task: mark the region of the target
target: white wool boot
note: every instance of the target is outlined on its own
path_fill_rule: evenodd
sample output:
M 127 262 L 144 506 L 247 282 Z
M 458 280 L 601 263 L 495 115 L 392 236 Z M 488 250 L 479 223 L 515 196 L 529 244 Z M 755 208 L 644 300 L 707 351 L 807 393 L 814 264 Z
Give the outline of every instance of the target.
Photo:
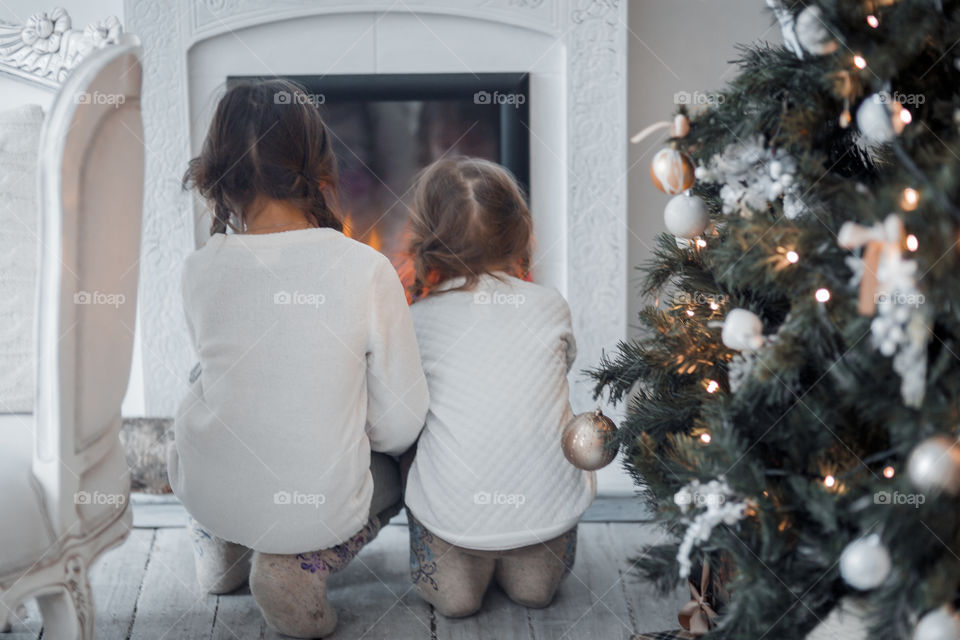
M 375 538 L 380 528 L 379 518 L 373 516 L 360 531 L 345 542 L 333 548 L 291 555 L 270 554 L 258 552 L 254 553 L 250 578 L 250 589 L 268 625 L 279 633 L 299 638 L 313 638 L 326 636 L 333 632 L 337 623 L 336 611 L 327 598 L 327 580 L 330 575 L 346 567 L 361 548 Z
M 188 521 L 187 530 L 193 544 L 197 580 L 203 590 L 212 594 L 223 594 L 232 592 L 245 584 L 249 577 L 251 565 L 251 550 L 241 545 L 224 540 L 206 531 L 197 521 L 190 517 Z

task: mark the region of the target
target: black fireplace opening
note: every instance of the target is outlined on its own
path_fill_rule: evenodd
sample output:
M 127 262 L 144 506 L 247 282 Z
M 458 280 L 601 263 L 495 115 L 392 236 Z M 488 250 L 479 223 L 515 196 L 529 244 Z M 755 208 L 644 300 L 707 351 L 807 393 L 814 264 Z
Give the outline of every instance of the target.
M 340 170 L 340 206 L 350 235 L 385 253 L 404 276 L 407 269 L 404 256 L 405 232 L 412 185 L 416 172 L 439 158 L 454 155 L 476 156 L 497 162 L 509 169 L 527 190 L 530 170 L 529 81 L 528 73 L 293 75 L 284 77 L 304 87 L 310 100 L 318 106 L 331 132 Z M 227 86 L 264 77 L 230 76 Z

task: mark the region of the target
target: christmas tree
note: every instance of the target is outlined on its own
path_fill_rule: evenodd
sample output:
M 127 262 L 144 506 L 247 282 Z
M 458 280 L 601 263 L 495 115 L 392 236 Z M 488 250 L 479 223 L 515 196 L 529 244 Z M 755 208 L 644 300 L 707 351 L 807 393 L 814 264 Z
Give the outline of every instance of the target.
M 674 113 L 668 146 L 655 155 L 650 176 L 671 198 L 664 198 L 667 229 L 645 269 L 644 294 L 650 302 L 640 315 L 640 338 L 622 343 L 591 372 L 598 392 L 627 407 L 619 437 L 628 468 L 661 523 L 676 534 L 676 541 L 646 549 L 637 566 L 666 587 L 699 575 L 705 562 L 713 569 L 713 594 L 726 593 L 719 617 L 701 607 L 688 615 L 711 627 L 708 638 L 804 638 L 842 604 L 863 619 L 873 638 L 960 639 L 960 625 L 954 608 L 960 584 L 960 266 L 960 46 L 960 2 L 952 0 L 767 0 L 784 33 L 784 46 L 760 44 L 742 48 L 739 75 L 701 111 Z

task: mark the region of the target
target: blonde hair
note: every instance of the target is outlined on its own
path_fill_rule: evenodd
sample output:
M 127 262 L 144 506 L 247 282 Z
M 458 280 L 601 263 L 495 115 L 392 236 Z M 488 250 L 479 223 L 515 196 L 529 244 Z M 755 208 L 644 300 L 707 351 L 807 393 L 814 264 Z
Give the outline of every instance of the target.
M 502 271 L 517 277 L 525 277 L 530 269 L 532 246 L 532 218 L 523 192 L 510 172 L 501 166 L 483 159 L 467 157 L 455 157 L 436 161 L 422 170 L 417 176 L 410 220 L 409 254 L 413 264 L 414 278 L 410 292 L 414 298 L 427 295 L 430 289 L 450 279 L 464 277 L 465 283 L 454 289 L 472 289 L 481 275 Z

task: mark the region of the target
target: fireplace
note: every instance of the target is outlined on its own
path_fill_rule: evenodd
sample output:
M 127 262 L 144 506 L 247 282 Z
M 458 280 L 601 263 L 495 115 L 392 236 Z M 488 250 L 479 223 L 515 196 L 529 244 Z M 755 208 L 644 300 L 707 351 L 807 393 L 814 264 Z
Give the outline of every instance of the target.
M 627 333 L 626 197 L 626 2 L 622 0 L 334 0 L 285 0 L 269 4 L 255 0 L 125 0 L 125 30 L 140 35 L 145 43 L 143 108 L 147 163 L 137 345 L 143 361 L 135 365 L 131 385 L 142 389 L 142 416 L 171 416 L 185 391 L 185 377 L 193 363 L 180 306 L 179 273 L 184 256 L 207 240 L 208 213 L 179 188 L 186 160 L 198 152 L 226 78 L 276 76 L 298 79 L 325 97 L 332 125 L 343 140 L 350 138 L 331 113 L 336 101 L 361 100 L 373 105 L 390 102 L 451 103 L 432 91 L 457 91 L 467 102 L 478 89 L 469 83 L 494 81 L 481 90 L 522 91 L 527 99 L 516 112 L 501 107 L 491 111 L 516 117 L 498 121 L 498 135 L 484 134 L 483 139 L 499 145 L 470 153 L 490 154 L 513 169 L 528 184 L 536 238 L 533 278 L 564 293 L 571 307 L 579 354 L 570 376 L 576 411 L 592 408 L 591 385 L 580 374 Z M 362 221 L 357 203 L 348 203 L 355 232 L 372 244 L 371 233 L 386 230 Z M 389 173 L 400 185 L 416 164 L 406 161 L 405 170 Z M 511 135 L 512 122 L 520 126 L 521 135 Z M 346 189 L 359 191 L 349 176 Z M 393 252 L 381 234 L 381 248 Z M 526 169 L 515 159 L 527 157 Z M 351 154 L 339 152 L 345 164 Z
M 476 156 L 502 164 L 511 171 L 526 190 L 529 183 L 529 79 L 526 73 L 456 74 L 364 74 L 285 77 L 305 87 L 309 100 L 318 106 L 332 134 L 340 175 L 340 207 L 347 234 L 386 254 L 406 282 L 412 276 L 404 252 L 406 241 L 405 229 L 415 173 L 437 159 L 457 155 Z M 232 76 L 227 79 L 227 86 L 265 77 Z

